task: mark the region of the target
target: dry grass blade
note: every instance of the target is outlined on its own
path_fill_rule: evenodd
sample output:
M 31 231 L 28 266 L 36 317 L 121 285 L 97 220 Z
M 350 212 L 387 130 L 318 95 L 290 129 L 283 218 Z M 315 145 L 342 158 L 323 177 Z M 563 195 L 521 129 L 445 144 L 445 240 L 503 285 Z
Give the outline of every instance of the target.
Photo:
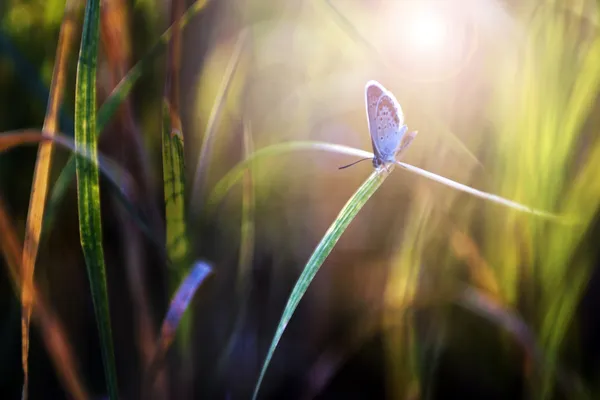
M 25 144 L 36 144 L 43 141 L 52 139 L 42 134 L 41 135 L 39 130 L 23 130 L 25 131 L 5 132 L 0 135 L 0 153 L 7 151 L 17 146 Z
M 34 278 L 34 271 L 41 233 L 52 157 L 53 142 L 42 142 L 39 148 L 31 192 L 22 257 L 22 278 L 24 282 L 21 295 L 22 307 L 22 362 L 24 377 L 22 398 L 27 400 L 28 374 L 29 329 L 33 303 L 33 294 L 29 292 Z M 60 32 L 47 110 L 42 130 L 52 137 L 57 132 L 59 111 L 62 100 L 66 76 L 66 64 L 73 40 L 76 26 L 75 14 L 77 10 L 77 2 L 73 0 L 67 0 Z
M 26 290 L 31 293 L 32 303 L 36 305 L 33 311 L 34 320 L 40 325 L 44 340 L 62 383 L 72 398 L 77 399 L 85 399 L 89 398 L 87 391 L 83 385 L 77 371 L 76 363 L 65 334 L 59 321 L 46 304 L 33 282 L 22 281 L 20 277 L 20 260 L 22 249 L 1 197 L 0 198 L 0 249 L 3 254 L 16 293 L 20 293 L 22 284 L 32 285 Z

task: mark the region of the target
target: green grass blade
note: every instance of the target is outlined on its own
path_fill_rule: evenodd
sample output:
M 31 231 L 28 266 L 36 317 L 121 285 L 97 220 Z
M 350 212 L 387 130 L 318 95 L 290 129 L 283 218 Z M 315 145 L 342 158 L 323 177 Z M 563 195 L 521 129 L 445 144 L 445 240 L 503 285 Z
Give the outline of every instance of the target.
M 166 44 L 170 41 L 173 31 L 173 26 L 163 33 L 157 42 L 147 54 L 131 68 L 125 77 L 121 81 L 102 105 L 98 111 L 96 129 L 96 135 L 99 136 L 127 97 L 131 92 L 134 86 L 142 75 L 152 67 L 154 61 L 162 52 Z M 47 209 L 50 216 L 55 214 L 72 180 L 75 173 L 75 160 L 72 156 L 63 168 L 53 188 L 48 201 Z M 191 18 L 204 9 L 209 0 L 199 0 L 192 4 L 177 23 L 181 30 L 187 25 Z M 52 217 L 45 223 L 53 223 Z
M 269 146 L 258 150 L 254 152 L 228 172 L 215 186 L 209 197 L 208 204 L 208 213 L 210 213 L 213 207 L 220 203 L 223 198 L 232 187 L 243 178 L 245 170 L 265 157 L 269 157 L 286 154 L 290 152 L 312 150 L 334 152 L 356 156 L 360 158 L 374 157 L 372 153 L 346 146 L 314 141 L 290 141 Z
M 314 141 L 291 141 L 262 148 L 237 165 L 224 176 L 215 186 L 209 198 L 209 211 L 222 200 L 226 194 L 243 176 L 244 170 L 252 164 L 265 157 L 273 156 L 301 150 L 316 150 L 334 152 L 357 156 L 363 158 L 372 158 L 374 154 L 346 146 Z M 573 224 L 577 222 L 573 219 L 562 217 L 508 200 L 496 195 L 490 194 L 453 181 L 449 179 L 397 160 L 396 164 L 402 168 L 418 175 L 472 195 L 513 209 L 565 224 Z
M 76 156 L 76 168 L 80 238 L 86 265 L 99 333 L 105 376 L 110 399 L 118 399 L 118 391 L 116 369 L 110 319 L 109 304 L 102 240 L 102 233 L 99 179 L 96 126 L 96 76 L 99 35 L 100 0 L 87 0 L 77 72 L 75 106 L 75 147 L 81 150 L 90 157 Z
M 204 135 L 196 168 L 195 173 L 191 196 L 190 203 L 193 204 L 195 209 L 201 209 L 200 203 L 201 199 L 200 197 L 204 191 L 204 180 L 208 173 L 209 160 L 212 150 L 212 145 L 217 125 L 232 81 L 240 61 L 242 52 L 246 43 L 249 31 L 245 30 L 239 36 L 235 47 L 220 85 L 217 96 L 213 105 Z
M 306 265 L 291 293 L 270 346 L 259 376 L 259 378 L 254 390 L 253 399 L 256 399 L 263 379 L 276 348 L 288 324 L 300 301 L 319 269 L 332 250 L 335 245 L 349 225 L 364 205 L 380 186 L 388 175 L 385 170 L 379 171 L 375 170 L 348 201 L 321 240 Z
M 181 132 L 172 129 L 169 104 L 166 100 L 163 105 L 163 133 L 162 138 L 163 172 L 166 225 L 166 245 L 169 258 L 176 265 L 185 261 L 189 251 L 189 243 L 186 230 L 184 193 L 185 187 L 185 172 L 183 138 Z M 176 282 L 182 277 L 178 276 Z
M 426 178 L 486 200 L 500 204 L 513 209 L 540 217 L 569 225 L 577 223 L 575 219 L 558 216 L 554 214 L 543 211 L 509 200 L 503 198 L 499 196 L 487 193 L 456 182 L 441 176 L 402 162 L 396 161 L 396 164 L 402 168 Z

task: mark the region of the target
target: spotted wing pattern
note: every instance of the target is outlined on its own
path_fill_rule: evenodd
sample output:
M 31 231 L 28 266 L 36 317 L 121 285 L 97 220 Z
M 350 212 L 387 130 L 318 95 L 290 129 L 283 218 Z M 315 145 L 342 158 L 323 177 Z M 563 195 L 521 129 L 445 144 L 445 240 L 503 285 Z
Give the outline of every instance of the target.
M 372 80 L 367 82 L 365 89 L 365 97 L 367 116 L 369 131 L 372 142 L 373 149 L 376 158 L 380 156 L 374 142 L 373 139 L 376 135 L 377 128 L 376 123 L 377 105 L 381 97 L 386 91 L 377 81 Z
M 401 141 L 407 129 L 406 125 L 403 124 L 403 114 L 397 102 L 389 93 L 385 93 L 380 98 L 377 105 L 376 122 L 376 134 L 374 141 L 379 153 L 380 161 L 385 162 L 391 162 L 395 161 L 395 156 Z

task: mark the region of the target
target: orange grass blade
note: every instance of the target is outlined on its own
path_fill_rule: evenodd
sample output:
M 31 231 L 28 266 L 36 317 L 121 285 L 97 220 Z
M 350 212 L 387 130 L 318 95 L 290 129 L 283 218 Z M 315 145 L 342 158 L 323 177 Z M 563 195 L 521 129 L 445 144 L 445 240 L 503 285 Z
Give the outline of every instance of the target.
M 28 384 L 28 368 L 29 334 L 30 322 L 33 304 L 33 294 L 29 290 L 33 285 L 35 263 L 37 258 L 50 172 L 53 146 L 52 142 L 42 142 L 39 148 L 31 192 L 21 264 L 23 281 L 21 297 L 22 307 L 22 363 L 24 376 L 22 398 L 27 400 Z M 56 57 L 43 131 L 52 136 L 56 133 L 58 126 L 58 114 L 62 100 L 66 76 L 66 64 L 74 37 L 76 25 L 76 14 L 78 2 L 74 0 L 67 0 L 56 53 Z

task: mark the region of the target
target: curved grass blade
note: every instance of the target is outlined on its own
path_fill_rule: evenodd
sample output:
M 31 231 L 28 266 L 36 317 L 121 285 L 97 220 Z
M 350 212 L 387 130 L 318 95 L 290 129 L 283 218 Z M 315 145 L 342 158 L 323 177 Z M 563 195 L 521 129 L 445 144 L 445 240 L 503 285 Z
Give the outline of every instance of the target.
M 27 399 L 28 389 L 28 379 L 29 329 L 33 303 L 33 294 L 28 291 L 34 279 L 34 272 L 40 240 L 52 159 L 53 143 L 45 141 L 39 145 L 31 190 L 22 257 L 22 278 L 27 284 L 22 285 L 22 363 L 24 375 L 22 399 Z M 59 128 L 59 116 L 66 76 L 66 65 L 74 37 L 77 6 L 75 0 L 68 0 L 65 6 L 64 15 L 60 31 L 46 114 L 42 130 L 49 136 L 54 136 Z
M 505 199 L 499 196 L 487 193 L 456 182 L 449 179 L 403 162 L 396 161 L 396 164 L 402 168 L 418 175 L 472 195 L 513 209 L 540 217 L 569 225 L 578 223 L 574 219 L 562 217 L 554 214 L 532 208 L 510 200 Z
M 242 211 L 240 233 L 240 245 L 236 286 L 236 289 L 239 300 L 239 308 L 233 328 L 227 343 L 217 364 L 217 371 L 221 371 L 228 361 L 243 325 L 246 319 L 248 303 L 249 287 L 248 278 L 252 264 L 254 252 L 255 234 L 254 218 L 255 212 L 255 196 L 252 173 L 251 169 L 247 168 L 244 172 L 243 183 Z M 244 154 L 245 158 L 250 157 L 253 152 L 253 143 L 249 119 L 245 118 L 244 123 L 243 135 L 244 143 Z
M 12 131 L 0 133 L 0 153 L 11 150 L 14 147 L 27 144 L 36 144 L 41 142 L 50 141 L 68 150 L 81 157 L 91 160 L 90 155 L 84 148 L 75 146 L 75 142 L 64 134 L 56 133 L 52 136 L 46 134 L 39 130 L 30 129 L 21 131 Z M 111 159 L 98 153 L 98 166 L 103 174 L 113 186 L 117 188 L 125 197 L 130 188 L 134 183 L 129 173 L 123 169 Z
M 96 126 L 96 75 L 99 34 L 100 0 L 88 0 L 86 5 L 77 72 L 75 104 L 75 147 L 83 151 L 89 157 L 76 156 L 76 168 L 80 239 L 86 265 L 99 334 L 106 382 L 110 399 L 118 399 L 118 388 L 111 327 L 107 286 L 102 240 L 102 233 Z
M 198 0 L 188 8 L 179 21 L 163 33 L 157 42 L 147 54 L 130 69 L 126 76 L 122 79 L 99 109 L 97 114 L 96 135 L 99 136 L 112 118 L 125 99 L 131 92 L 135 84 L 143 74 L 151 68 L 155 59 L 161 54 L 164 49 L 164 45 L 168 43 L 172 36 L 173 28 L 177 26 L 182 29 L 187 25 L 191 18 L 205 8 L 210 0 Z M 47 207 L 49 215 L 54 215 L 70 184 L 75 173 L 75 160 L 72 156 L 63 168 L 51 192 Z M 51 224 L 53 222 L 50 218 L 47 223 Z
M 376 170 L 370 176 L 358 189 L 342 209 L 314 251 L 297 281 L 291 293 L 276 330 L 260 373 L 253 395 L 253 399 L 256 399 L 263 379 L 276 348 L 292 316 L 300 301 L 319 269 L 341 236 L 364 205 L 380 186 L 388 175 L 384 170 Z
M 166 316 L 163 322 L 155 354 L 146 373 L 145 381 L 144 390 L 151 390 L 155 377 L 174 338 L 178 327 L 185 312 L 188 308 L 198 288 L 212 272 L 211 266 L 207 263 L 202 261 L 197 261 L 187 276 L 180 285 L 171 302 Z
M 78 369 L 66 334 L 59 320 L 43 297 L 33 281 L 29 282 L 21 279 L 21 270 L 20 266 L 22 254 L 22 248 L 13 224 L 7 212 L 0 195 L 0 250 L 3 254 L 13 287 L 18 297 L 22 291 L 24 285 L 31 285 L 26 291 L 32 295 L 33 321 L 39 325 L 43 339 L 57 371 L 59 378 L 65 389 L 73 399 L 82 400 L 89 398 L 87 391 L 78 373 Z
M 225 100 L 235 73 L 239 64 L 241 53 L 245 45 L 248 34 L 246 29 L 240 34 L 224 75 L 208 121 L 206 129 L 201 146 L 193 183 L 190 203 L 193 204 L 195 209 L 201 209 L 200 203 L 202 194 L 204 190 L 204 179 L 207 174 L 206 170 L 209 164 L 209 157 L 211 153 L 213 140 L 214 135 Z
M 25 131 L 7 132 L 0 133 L 0 153 L 7 151 L 17 146 L 28 144 L 37 144 L 43 141 L 53 140 L 52 138 L 47 136 L 42 135 L 39 130 L 23 130 Z
M 347 146 L 315 141 L 290 141 L 269 146 L 258 150 L 249 155 L 247 158 L 239 163 L 233 168 L 216 184 L 209 197 L 208 204 L 208 213 L 210 213 L 213 207 L 217 205 L 234 185 L 242 179 L 244 175 L 244 171 L 254 163 L 266 157 L 270 157 L 298 151 L 312 150 L 334 152 L 361 157 L 373 158 L 373 154 L 369 152 Z
M 137 210 L 129 200 L 129 194 L 131 191 L 135 192 L 135 183 L 130 174 L 111 159 L 98 153 L 98 166 L 103 176 L 107 179 L 117 198 L 126 209 L 133 217 L 141 230 L 159 249 L 163 247 L 163 243 L 157 238 L 155 234 L 146 222 L 146 218 Z M 0 133 L 0 154 L 13 148 L 20 145 L 31 144 L 35 144 L 45 141 L 52 141 L 56 144 L 76 154 L 89 159 L 89 154 L 80 148 L 76 148 L 72 139 L 66 135 L 57 133 L 56 135 L 50 136 L 38 130 L 26 130 L 22 131 L 12 131 Z M 49 206 L 44 216 L 44 227 L 51 227 L 55 215 Z
M 256 161 L 265 157 L 303 150 L 317 150 L 335 152 L 363 157 L 373 158 L 373 154 L 366 151 L 345 146 L 315 141 L 292 141 L 266 147 L 257 151 L 245 160 L 239 163 L 222 178 L 215 186 L 209 198 L 209 210 L 221 201 L 226 194 L 243 176 L 243 171 Z M 576 224 L 575 220 L 558 216 L 544 211 L 538 210 L 504 198 L 475 189 L 403 162 L 396 161 L 397 165 L 408 171 L 453 188 L 492 202 L 520 211 L 565 224 Z
M 557 365 L 555 361 L 550 363 L 551 354 L 544 353 L 538 343 L 534 334 L 520 316 L 505 305 L 496 301 L 490 296 L 475 288 L 466 285 L 454 300 L 456 304 L 485 318 L 489 321 L 501 327 L 515 338 L 525 351 L 527 358 L 533 362 L 538 370 L 538 374 L 544 379 L 549 372 L 565 392 L 573 395 L 577 394 L 576 398 L 587 399 L 589 396 L 586 389 L 568 373 Z

